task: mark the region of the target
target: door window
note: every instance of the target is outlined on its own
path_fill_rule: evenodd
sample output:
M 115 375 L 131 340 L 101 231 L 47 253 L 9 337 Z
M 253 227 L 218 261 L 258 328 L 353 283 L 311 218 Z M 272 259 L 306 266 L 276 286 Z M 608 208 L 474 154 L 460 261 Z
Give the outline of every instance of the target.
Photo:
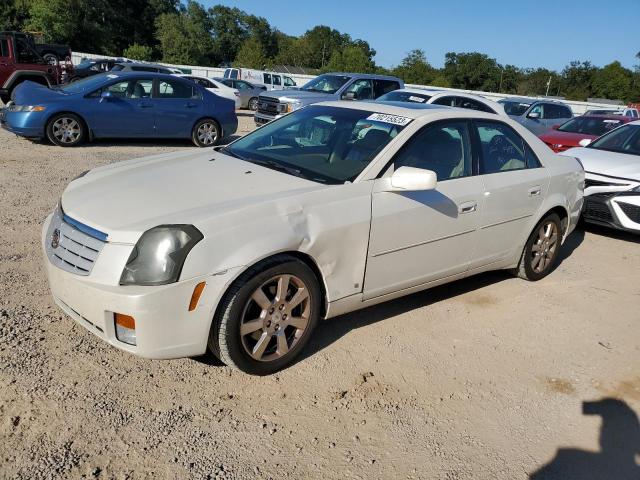
M 415 134 L 412 138 L 395 157 L 393 161 L 394 169 L 405 166 L 425 169 L 435 171 L 438 181 L 463 177 L 472 175 L 472 162 L 471 145 L 468 122 L 464 121 L 453 121 L 451 122 L 439 122 L 434 125 L 426 127 Z
M 40 57 L 26 41 L 22 39 L 16 39 L 17 47 L 17 63 L 41 63 Z
M 194 97 L 194 88 L 186 83 L 176 80 L 163 80 L 165 79 L 159 81 L 158 88 L 158 98 L 179 99 L 188 99 Z
M 134 71 L 153 72 L 157 73 L 158 71 L 158 69 L 153 67 L 131 67 L 131 70 Z
M 231 85 L 231 86 L 236 88 L 241 91 L 251 89 L 251 88 L 246 82 L 242 82 L 239 81 L 235 82 L 235 85 Z
M 366 79 L 361 79 L 353 82 L 345 91 L 345 93 L 352 92 L 355 94 L 355 99 L 360 100 L 369 99 L 373 99 L 373 90 L 372 85 L 370 80 Z
M 495 114 L 495 111 L 484 104 L 474 99 L 463 97 L 457 97 L 457 102 L 456 106 L 461 108 L 468 109 L 490 113 Z
M 387 80 L 374 80 L 375 98 L 378 98 L 383 95 L 392 91 L 399 89 L 401 87 L 397 81 Z
M 486 174 L 540 167 L 541 165 L 534 152 L 524 140 L 509 126 L 500 122 L 490 122 L 476 121 L 475 123 L 481 146 L 480 174 Z
M 545 115 L 544 116 L 545 119 L 558 119 L 571 118 L 572 116 L 568 108 L 561 105 L 550 104 L 546 104 L 544 108 Z
M 539 115 L 539 118 L 545 118 L 543 117 L 544 111 L 544 109 L 542 104 L 538 104 L 531 108 L 531 109 L 528 115 L 535 113 Z
M 150 79 L 136 79 L 134 80 L 130 80 L 118 82 L 105 87 L 91 95 L 93 97 L 97 97 L 104 91 L 110 92 L 113 97 L 130 99 L 147 98 L 151 97 L 152 87 L 153 81 Z
M 271 74 L 264 73 L 263 75 L 264 83 L 270 85 L 272 83 Z
M 207 79 L 195 77 L 186 77 L 193 81 L 195 83 L 205 88 L 210 88 L 215 89 L 219 88 L 212 82 L 211 82 Z
M 277 75 L 274 75 L 272 76 L 273 80 L 273 85 L 281 86 L 281 77 Z
M 9 57 L 9 48 L 8 39 L 6 38 L 0 38 L 0 57 Z
M 456 105 L 456 98 L 452 96 L 444 96 L 433 101 L 432 103 L 434 104 L 446 106 L 455 107 Z
M 284 86 L 291 87 L 296 86 L 296 83 L 289 77 L 284 76 Z

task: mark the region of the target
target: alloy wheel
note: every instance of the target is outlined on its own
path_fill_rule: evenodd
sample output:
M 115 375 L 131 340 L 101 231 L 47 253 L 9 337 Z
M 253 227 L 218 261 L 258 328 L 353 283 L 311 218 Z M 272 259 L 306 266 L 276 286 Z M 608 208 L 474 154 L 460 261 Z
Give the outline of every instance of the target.
M 311 300 L 309 289 L 299 277 L 293 275 L 281 274 L 268 280 L 253 292 L 243 310 L 240 332 L 243 347 L 246 353 L 255 360 L 265 362 L 277 360 L 289 354 L 303 336 L 309 324 L 311 312 Z
M 217 140 L 218 136 L 218 129 L 213 123 L 209 122 L 205 122 L 200 125 L 197 130 L 196 134 L 198 139 L 201 144 L 206 145 L 214 145 Z
M 82 133 L 80 124 L 75 119 L 67 117 L 60 117 L 52 124 L 52 134 L 60 143 L 67 144 L 75 143 L 80 137 Z
M 540 273 L 546 270 L 553 260 L 558 246 L 558 229 L 554 222 L 549 221 L 543 223 L 538 230 L 538 235 L 533 244 L 531 250 L 531 267 L 534 272 Z

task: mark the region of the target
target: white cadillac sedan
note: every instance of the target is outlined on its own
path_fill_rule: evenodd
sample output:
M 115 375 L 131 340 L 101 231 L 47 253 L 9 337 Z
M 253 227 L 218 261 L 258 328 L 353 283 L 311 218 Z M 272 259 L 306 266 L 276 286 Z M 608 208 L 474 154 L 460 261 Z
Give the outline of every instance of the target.
M 200 355 L 209 349 L 228 365 L 253 374 L 269 374 L 291 363 L 311 338 L 318 321 L 488 270 L 508 269 L 529 280 L 540 280 L 552 270 L 562 243 L 578 221 L 582 204 L 583 169 L 574 158 L 557 156 L 521 125 L 492 114 L 434 106 L 396 106 L 372 103 L 332 102 L 308 106 L 269 124 L 224 147 L 208 151 L 172 153 L 99 167 L 72 181 L 43 227 L 42 239 L 51 290 L 56 303 L 73 319 L 112 345 L 143 357 L 168 358 Z
M 569 149 L 561 154 L 578 158 L 582 163 L 586 171 L 583 217 L 585 221 L 634 233 L 640 233 L 640 120 L 619 127 L 600 137 L 591 143 L 587 140 L 581 141 L 586 147 Z

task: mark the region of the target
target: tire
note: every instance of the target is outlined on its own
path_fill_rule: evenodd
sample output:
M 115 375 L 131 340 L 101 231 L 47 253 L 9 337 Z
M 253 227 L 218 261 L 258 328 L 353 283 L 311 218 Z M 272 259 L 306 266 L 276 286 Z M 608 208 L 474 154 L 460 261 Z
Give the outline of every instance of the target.
M 59 60 L 57 56 L 55 54 L 51 53 L 46 53 L 48 54 L 43 55 L 43 58 L 47 64 L 54 65 L 56 65 L 57 64 Z
M 6 107 L 6 104 L 10 101 L 11 97 L 10 94 L 4 94 L 0 95 L 0 100 Z
M 296 258 L 286 255 L 279 255 L 248 270 L 235 281 L 221 300 L 211 327 L 208 343 L 210 350 L 226 365 L 252 375 L 268 375 L 292 364 L 309 340 L 320 318 L 321 291 L 314 272 L 305 264 Z
M 48 122 L 46 128 L 46 135 L 49 141 L 57 146 L 66 147 L 74 147 L 83 143 L 87 136 L 87 128 L 83 120 L 77 115 L 70 113 L 62 113 L 53 116 Z
M 248 108 L 253 111 L 257 111 L 258 107 L 258 99 L 257 97 L 253 97 L 249 100 L 248 104 Z
M 207 118 L 208 119 L 203 119 L 197 122 L 193 128 L 192 133 L 192 142 L 199 147 L 212 147 L 218 144 L 221 140 L 221 131 L 217 122 L 213 119 Z
M 552 271 L 556 264 L 561 246 L 562 234 L 561 220 L 557 214 L 550 214 L 545 217 L 537 224 L 526 243 L 518 266 L 514 272 L 519 277 L 531 281 L 536 281 L 545 277 Z

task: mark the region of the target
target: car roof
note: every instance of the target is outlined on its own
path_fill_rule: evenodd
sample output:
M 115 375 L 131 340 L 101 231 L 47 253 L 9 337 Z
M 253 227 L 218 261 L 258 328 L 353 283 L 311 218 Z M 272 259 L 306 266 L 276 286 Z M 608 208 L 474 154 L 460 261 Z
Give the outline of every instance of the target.
M 136 62 L 130 62 L 120 61 L 116 63 L 125 67 L 148 67 L 159 68 L 170 69 L 175 67 L 171 67 L 159 64 L 154 63 Z
M 354 77 L 360 78 L 371 79 L 384 79 L 398 81 L 403 81 L 399 78 L 394 76 L 386 75 L 356 73 L 342 72 L 328 72 L 323 75 L 334 75 Z
M 575 117 L 576 118 L 590 118 L 603 119 L 618 120 L 625 122 L 630 122 L 633 117 L 629 117 L 621 115 L 603 114 L 588 114 Z
M 506 97 L 498 102 L 510 102 L 527 103 L 532 105 L 535 103 L 540 103 L 540 102 L 561 104 L 566 106 L 566 104 L 560 100 L 548 98 L 542 98 L 520 97 Z
M 170 79 L 175 78 L 180 75 L 174 74 L 165 73 L 142 71 L 123 71 L 119 70 L 117 71 L 112 71 L 101 73 L 102 76 L 111 78 L 116 77 L 123 78 L 138 77 L 143 76 L 145 77 Z

